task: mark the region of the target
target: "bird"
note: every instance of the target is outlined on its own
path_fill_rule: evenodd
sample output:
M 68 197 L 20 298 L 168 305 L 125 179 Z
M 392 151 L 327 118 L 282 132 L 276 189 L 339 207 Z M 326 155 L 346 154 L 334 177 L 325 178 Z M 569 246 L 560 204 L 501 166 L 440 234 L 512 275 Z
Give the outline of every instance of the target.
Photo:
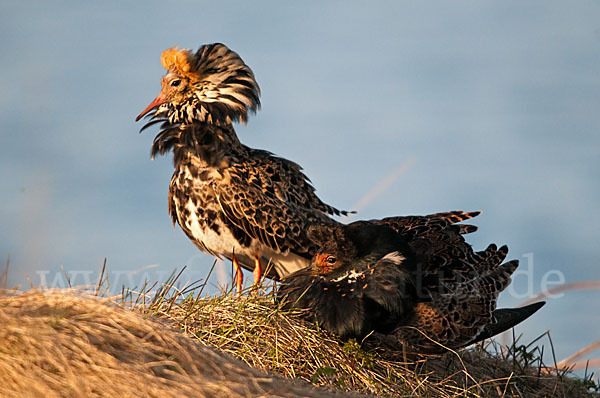
M 254 273 L 255 283 L 264 276 L 277 279 L 309 265 L 316 248 L 307 234 L 307 226 L 315 224 L 334 224 L 338 222 L 331 217 L 350 214 L 325 203 L 316 195 L 314 186 L 298 164 L 264 150 L 251 148 L 241 143 L 233 127 L 234 123 L 246 123 L 249 115 L 260 108 L 260 89 L 253 72 L 236 53 L 220 42 L 201 46 L 196 52 L 175 47 L 165 50 L 161 56 L 161 62 L 167 73 L 162 77 L 160 94 L 137 116 L 136 122 L 146 116 L 148 120 L 141 131 L 155 125 L 160 126 L 151 148 L 151 158 L 173 152 L 174 172 L 169 186 L 168 207 L 173 223 L 178 224 L 190 240 L 202 251 L 233 262 L 238 292 L 242 286 L 240 265 Z
M 462 236 L 477 230 L 477 226 L 457 223 L 477 216 L 480 212 L 455 211 L 421 216 L 390 217 L 378 220 L 359 221 L 344 225 L 318 225 L 311 228 L 312 237 L 319 245 L 319 249 L 313 258 L 310 266 L 287 276 L 280 284 L 277 294 L 278 299 L 287 309 L 300 309 L 303 317 L 317 322 L 319 326 L 343 338 L 364 338 L 373 332 L 390 345 L 400 347 L 411 353 L 427 354 L 465 347 L 502 332 L 525 320 L 543 306 L 543 301 L 519 308 L 495 308 L 498 296 L 509 284 L 511 275 L 518 266 L 518 259 L 504 262 L 509 249 L 491 244 L 483 251 L 475 252 Z

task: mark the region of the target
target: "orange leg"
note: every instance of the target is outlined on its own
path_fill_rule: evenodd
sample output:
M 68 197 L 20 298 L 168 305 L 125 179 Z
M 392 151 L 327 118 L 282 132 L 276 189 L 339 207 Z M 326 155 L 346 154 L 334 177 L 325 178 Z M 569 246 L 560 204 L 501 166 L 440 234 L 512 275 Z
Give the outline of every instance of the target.
M 258 285 L 261 279 L 262 275 L 261 263 L 259 258 L 256 258 L 255 261 L 255 266 L 253 271 L 254 281 L 255 284 Z
M 239 264 L 235 255 L 236 254 L 233 254 L 232 263 L 233 263 L 234 273 L 234 279 L 236 286 L 237 293 L 240 294 L 242 290 L 243 276 L 242 270 Z

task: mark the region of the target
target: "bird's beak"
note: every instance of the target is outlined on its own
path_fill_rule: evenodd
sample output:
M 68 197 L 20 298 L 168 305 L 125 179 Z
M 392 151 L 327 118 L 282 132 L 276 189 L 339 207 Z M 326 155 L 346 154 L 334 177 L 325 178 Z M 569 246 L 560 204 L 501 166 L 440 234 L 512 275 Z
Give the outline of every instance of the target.
M 167 101 L 165 97 L 162 92 L 161 92 L 136 118 L 136 122 L 139 121 L 139 120 L 153 109 L 159 106 Z
M 312 264 L 310 266 L 303 268 L 300 269 L 292 273 L 282 277 L 281 279 L 284 283 L 287 279 L 292 279 L 295 277 L 310 276 L 314 276 L 318 275 L 318 272 L 315 272 L 314 267 Z

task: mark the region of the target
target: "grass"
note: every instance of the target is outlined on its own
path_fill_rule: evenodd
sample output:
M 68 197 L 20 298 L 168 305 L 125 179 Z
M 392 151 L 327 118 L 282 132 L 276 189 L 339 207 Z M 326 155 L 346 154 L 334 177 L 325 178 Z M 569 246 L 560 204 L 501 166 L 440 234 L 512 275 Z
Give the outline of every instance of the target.
M 299 382 L 294 382 L 253 369 L 236 359 L 186 336 L 182 333 L 144 315 L 116 304 L 113 300 L 96 297 L 72 289 L 43 291 L 33 290 L 24 293 L 10 292 L 0 297 L 0 393 L 2 397 L 198 397 L 214 396 L 229 397 L 270 396 L 290 397 L 295 396 L 324 397 L 341 395 Z
M 519 396 L 550 396 L 563 397 L 586 396 L 597 386 L 590 377 L 582 380 L 570 376 L 568 370 L 557 371 L 553 363 L 549 366 L 543 362 L 543 348 L 538 347 L 539 339 L 527 345 L 519 343 L 518 339 L 503 350 L 491 343 L 458 353 L 452 352 L 439 356 L 430 356 L 409 360 L 400 353 L 387 351 L 370 342 L 342 341 L 313 324 L 301 320 L 298 313 L 283 310 L 276 304 L 271 290 L 249 289 L 239 296 L 226 292 L 213 298 L 191 293 L 184 295 L 172 289 L 173 281 L 169 281 L 166 288 L 156 294 L 150 306 L 138 306 L 138 310 L 166 319 L 175 326 L 203 342 L 240 358 L 250 366 L 286 377 L 298 378 L 320 385 L 333 386 L 342 390 L 393 397 L 416 396 L 434 397 Z
M 298 313 L 281 309 L 268 286 L 261 289 L 249 288 L 239 296 L 229 291 L 207 298 L 203 283 L 180 287 L 177 282 L 180 272 L 161 284 L 146 284 L 137 292 L 123 288 L 120 297 L 101 298 L 109 289 L 108 281 L 101 276 L 98 285 L 84 292 L 74 289 L 20 292 L 8 291 L 0 297 L 0 390 L 0 396 L 167 396 L 341 396 L 362 394 L 392 397 L 420 396 L 425 397 L 574 397 L 594 396 L 599 387 L 590 375 L 580 378 L 573 377 L 568 368 L 558 368 L 554 356 L 550 364 L 544 363 L 544 340 L 553 348 L 549 333 L 525 345 L 515 337 L 511 345 L 503 347 L 490 343 L 456 353 L 409 359 L 401 353 L 382 349 L 372 342 L 344 341 L 299 318 Z

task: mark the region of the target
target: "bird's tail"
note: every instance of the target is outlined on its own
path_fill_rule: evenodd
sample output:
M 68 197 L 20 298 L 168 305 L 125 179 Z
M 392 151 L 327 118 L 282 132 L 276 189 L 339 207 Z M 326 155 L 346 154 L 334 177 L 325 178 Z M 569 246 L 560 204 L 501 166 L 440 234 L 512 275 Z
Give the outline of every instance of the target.
M 494 310 L 492 314 L 494 322 L 491 324 L 485 326 L 481 333 L 480 333 L 471 341 L 467 344 L 464 345 L 465 347 L 469 345 L 474 344 L 488 338 L 492 337 L 509 329 L 515 326 L 531 316 L 532 315 L 545 305 L 545 302 L 537 302 L 526 306 L 517 308 L 503 308 Z

